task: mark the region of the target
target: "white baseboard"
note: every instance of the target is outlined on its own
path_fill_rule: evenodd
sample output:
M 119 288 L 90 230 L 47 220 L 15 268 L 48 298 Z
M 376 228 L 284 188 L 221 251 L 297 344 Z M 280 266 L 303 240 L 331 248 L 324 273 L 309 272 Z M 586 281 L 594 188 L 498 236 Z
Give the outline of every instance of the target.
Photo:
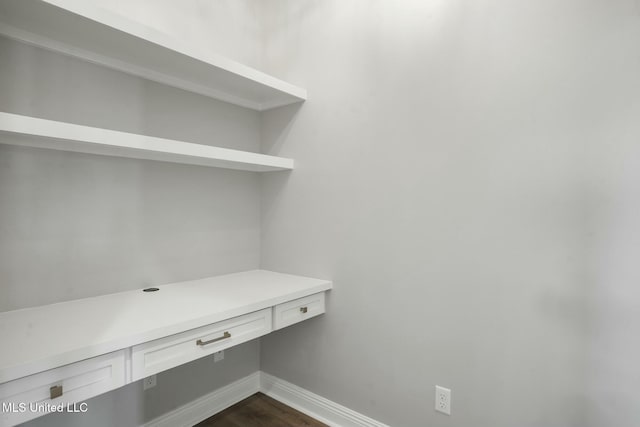
M 261 372 L 260 379 L 260 391 L 269 396 L 332 427 L 388 427 L 388 426 L 357 412 L 307 390 L 269 374 Z
M 212 392 L 163 415 L 145 424 L 145 427 L 191 427 L 200 422 L 223 410 L 260 391 L 260 373 L 259 371 Z
M 384 424 L 293 384 L 261 371 L 258 371 L 250 375 L 188 403 L 145 424 L 144 427 L 191 427 L 198 423 L 256 393 L 261 392 L 332 427 L 389 427 Z

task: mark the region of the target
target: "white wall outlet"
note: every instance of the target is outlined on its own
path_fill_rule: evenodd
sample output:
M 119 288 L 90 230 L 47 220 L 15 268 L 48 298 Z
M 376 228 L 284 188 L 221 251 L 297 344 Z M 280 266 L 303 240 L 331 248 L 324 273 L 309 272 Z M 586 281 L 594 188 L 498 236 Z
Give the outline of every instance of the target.
M 224 350 L 213 353 L 215 354 L 214 355 L 214 363 L 217 362 L 224 360 Z
M 442 413 L 449 415 L 451 414 L 451 390 L 446 388 L 435 385 L 435 410 Z
M 150 376 L 143 379 L 143 390 L 146 390 L 155 387 L 157 383 L 157 379 L 155 374 Z

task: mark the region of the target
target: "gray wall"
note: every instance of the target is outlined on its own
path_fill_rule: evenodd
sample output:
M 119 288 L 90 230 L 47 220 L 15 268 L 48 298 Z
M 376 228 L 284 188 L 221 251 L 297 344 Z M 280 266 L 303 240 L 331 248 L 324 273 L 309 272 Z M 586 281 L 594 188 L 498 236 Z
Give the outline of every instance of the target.
M 271 0 L 265 8 L 265 68 L 309 90 L 309 101 L 298 111 L 274 111 L 263 116 L 263 149 L 296 158 L 297 169 L 289 176 L 266 175 L 263 185 L 262 268 L 334 279 L 327 315 L 264 337 L 261 346 L 261 369 L 393 426 L 564 427 L 636 426 L 640 413 L 637 325 L 640 320 L 637 263 L 640 246 L 639 204 L 640 120 L 640 3 L 632 0 L 453 1 Z M 433 412 L 434 384 L 453 389 L 453 414 L 450 418 Z M 283 132 L 281 125 L 294 115 L 296 120 Z
M 640 351 L 634 327 L 639 321 L 636 260 L 640 247 L 639 205 L 640 67 L 638 52 L 640 3 L 636 0 L 551 0 L 516 2 L 505 0 L 364 1 L 300 0 L 177 2 L 99 0 L 103 4 L 168 33 L 271 72 L 309 89 L 309 103 L 261 115 L 0 40 L 0 110 L 239 148 L 262 150 L 296 158 L 297 169 L 292 174 L 255 176 L 247 173 L 0 146 L 0 274 L 2 310 L 261 266 L 269 269 L 335 279 L 326 316 L 305 322 L 228 352 L 222 365 L 205 359 L 158 376 L 158 387 L 143 395 L 138 383 L 91 400 L 91 414 L 82 418 L 47 416 L 32 425 L 135 425 L 260 368 L 393 426 L 582 427 L 633 427 L 640 415 L 638 389 Z M 453 415 L 447 418 L 432 411 L 433 384 L 453 388 Z
M 259 265 L 260 187 L 258 174 L 209 168 L 0 145 L 2 151 L 0 175 L 0 277 L 3 287 L 0 311 L 113 292 L 255 268 Z M 3 59 L 0 69 L 0 110 L 39 117 L 220 146 L 258 151 L 259 147 L 260 117 L 258 113 L 132 77 L 100 67 L 0 38 L 0 54 Z
M 0 307 L 1 311 L 139 288 L 152 284 L 161 284 L 256 268 L 260 258 L 260 177 L 254 173 L 0 145 Z M 247 150 L 259 151 L 260 114 L 146 81 L 0 38 L 0 110 L 33 116 Z M 33 425 L 135 426 L 259 369 L 259 343 L 254 341 L 229 351 L 224 361 L 214 366 L 210 357 L 158 375 L 158 387 L 143 394 L 140 382 L 91 400 L 87 415 L 50 415 L 35 421 Z
M 257 268 L 260 260 L 260 177 L 252 173 L 129 159 L 123 159 L 0 145 L 0 311 L 54 302 Z M 260 115 L 255 112 L 132 77 L 0 38 L 0 110 L 45 118 L 251 151 L 260 150 Z M 158 375 L 158 386 L 144 393 L 140 382 L 90 400 L 88 415 L 53 414 L 33 421 L 30 426 L 136 426 L 259 369 L 259 341 L 253 341 L 227 351 L 225 360 L 214 365 L 212 358 L 205 358 Z M 262 27 L 255 14 L 259 10 L 251 0 L 119 1 L 92 1 L 205 50 L 218 52 L 255 66 L 261 59 Z
M 89 0 L 93 4 L 164 33 L 186 44 L 191 48 L 199 49 L 205 52 L 213 52 L 259 69 L 262 64 L 263 40 L 263 0 Z

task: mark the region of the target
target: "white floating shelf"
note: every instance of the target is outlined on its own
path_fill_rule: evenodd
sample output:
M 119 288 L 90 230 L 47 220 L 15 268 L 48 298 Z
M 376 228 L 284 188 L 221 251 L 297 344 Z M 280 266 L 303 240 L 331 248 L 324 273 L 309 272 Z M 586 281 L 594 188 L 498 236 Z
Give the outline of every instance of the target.
M 261 111 L 306 100 L 306 90 L 229 59 L 183 44 L 167 35 L 92 4 L 85 0 L 0 0 L 0 33 L 23 42 L 82 59 L 134 75 L 238 105 Z
M 111 156 L 152 160 L 186 164 L 261 172 L 288 170 L 293 169 L 293 160 L 274 156 L 160 138 L 42 119 L 26 116 L 0 112 L 0 143 Z

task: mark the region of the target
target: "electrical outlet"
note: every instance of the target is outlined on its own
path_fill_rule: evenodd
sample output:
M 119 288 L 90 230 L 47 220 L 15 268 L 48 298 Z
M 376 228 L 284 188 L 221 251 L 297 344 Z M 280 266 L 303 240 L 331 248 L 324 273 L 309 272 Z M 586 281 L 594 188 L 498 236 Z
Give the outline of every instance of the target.
M 215 354 L 214 355 L 214 363 L 217 362 L 224 360 L 224 350 L 213 353 Z
M 451 390 L 446 388 L 435 385 L 435 410 L 444 414 L 449 415 L 451 414 Z
M 152 375 L 143 379 L 143 390 L 146 390 L 155 387 L 157 384 L 157 380 L 156 375 Z

